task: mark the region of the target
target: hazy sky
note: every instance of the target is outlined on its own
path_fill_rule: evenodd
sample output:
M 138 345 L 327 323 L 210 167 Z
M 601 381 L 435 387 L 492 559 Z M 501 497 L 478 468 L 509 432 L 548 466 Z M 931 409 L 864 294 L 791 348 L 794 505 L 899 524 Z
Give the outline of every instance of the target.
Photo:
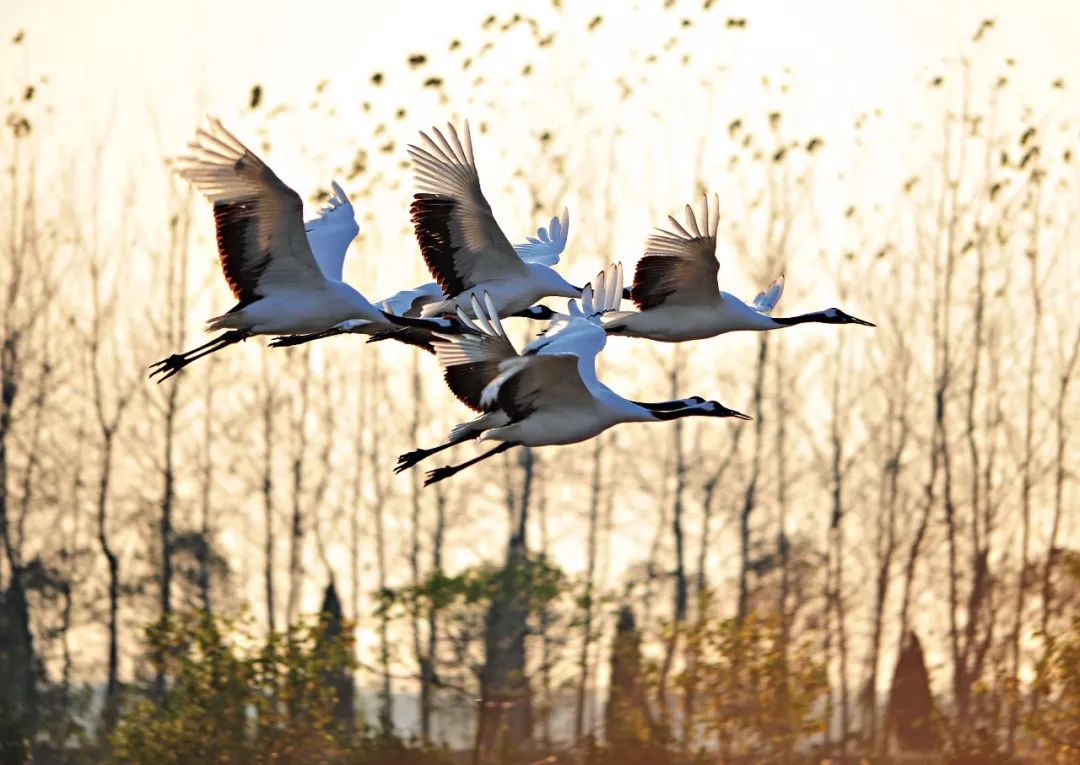
M 234 107 L 254 81 L 283 96 L 309 94 L 312 84 L 327 77 L 364 82 L 370 72 L 401 60 L 407 52 L 443 48 L 448 37 L 467 37 L 490 12 L 514 10 L 506 3 L 322 3 L 314 13 L 286 1 L 151 3 L 110 0 L 95 3 L 3 0 L 0 4 L 0 39 L 9 40 L 17 30 L 26 29 L 34 72 L 50 74 L 59 99 L 79 109 L 84 120 L 87 107 L 100 113 L 115 99 L 123 116 L 150 105 L 169 119 L 191 115 L 201 97 L 212 111 Z M 790 64 L 826 108 L 876 105 L 923 67 L 963 50 L 981 18 L 998 19 L 997 36 L 1007 41 L 1006 50 L 1036 71 L 1068 76 L 1080 70 L 1075 38 L 1080 25 L 1080 4 L 1066 0 L 824 0 L 810 4 L 786 0 L 717 0 L 717 22 L 730 15 L 750 18 L 740 59 L 753 69 Z M 592 38 L 592 45 L 630 46 L 646 44 L 655 29 L 646 21 L 658 3 L 643 3 L 630 25 L 618 25 L 618 12 L 608 18 L 617 33 Z M 567 1 L 565 17 L 585 19 L 620 4 Z M 701 3 L 684 0 L 675 7 L 697 11 Z M 532 11 L 543 13 L 548 3 L 532 3 Z M 189 125 L 169 126 L 184 135 Z
M 27 44 L 17 50 L 6 44 L 0 47 L 0 85 L 17 85 L 22 74 L 47 75 L 61 119 L 76 128 L 63 137 L 75 143 L 112 113 L 119 129 L 144 129 L 148 113 L 157 114 L 166 147 L 182 146 L 204 110 L 227 117 L 240 108 L 253 82 L 263 83 L 270 98 L 287 102 L 309 97 L 315 83 L 330 78 L 340 93 L 357 92 L 373 72 L 402 65 L 409 52 L 445 50 L 447 39 L 474 36 L 481 20 L 494 10 L 506 15 L 513 9 L 506 3 L 322 3 L 310 9 L 280 0 L 247 3 L 204 0 L 176 3 L 105 0 L 89 3 L 54 0 L 0 0 L 0 39 L 7 43 L 19 29 L 28 31 Z M 1048 77 L 1080 74 L 1080 55 L 1074 41 L 1080 26 L 1080 3 L 1063 0 L 828 0 L 811 3 L 782 0 L 717 0 L 711 17 L 714 27 L 703 26 L 700 45 L 730 45 L 719 29 L 727 16 L 743 16 L 751 20 L 731 58 L 735 70 L 728 98 L 738 101 L 760 74 L 790 65 L 795 73 L 800 111 L 827 115 L 846 125 L 856 112 L 881 105 L 904 109 L 922 73 L 942 59 L 968 52 L 971 35 L 983 18 L 997 18 L 994 51 L 1017 57 L 1030 77 L 1031 98 L 1039 99 Z M 600 63 L 605 49 L 649 48 L 657 29 L 649 19 L 659 13 L 660 2 L 644 2 L 635 13 L 611 13 L 598 33 L 583 39 Z M 594 15 L 625 4 L 566 1 L 565 26 L 579 28 Z M 701 3 L 680 0 L 674 13 L 698 13 Z M 524 6 L 541 16 L 550 11 L 548 2 Z M 417 115 L 417 128 L 446 114 Z M 1074 108 L 1078 103 L 1075 91 L 1064 96 Z
M 357 147 L 375 143 L 350 121 L 348 107 L 372 96 L 371 72 L 388 72 L 386 85 L 374 96 L 411 107 L 397 145 L 431 124 L 476 115 L 463 101 L 469 78 L 444 72 L 454 85 L 447 104 L 415 99 L 418 88 L 395 88 L 395 72 L 404 72 L 409 54 L 428 52 L 436 69 L 445 62 L 448 39 L 475 40 L 482 20 L 494 11 L 505 17 L 514 9 L 506 3 L 322 3 L 312 9 L 277 0 L 253 3 L 194 0 L 182 3 L 103 1 L 95 3 L 0 0 L 0 92 L 18 94 L 24 81 L 49 77 L 45 95 L 56 109 L 56 124 L 48 139 L 57 156 L 85 156 L 87 143 L 108 125 L 113 141 L 100 178 L 107 187 L 118 188 L 149 168 L 160 171 L 160 156 L 180 152 L 204 113 L 217 114 L 246 141 L 265 124 L 265 113 L 243 114 L 252 84 L 261 83 L 268 103 L 306 104 L 319 81 L 331 81 L 322 101 L 342 105 L 341 119 L 295 119 L 277 133 L 270 164 L 303 195 L 327 185 L 328 167 L 350 161 L 352 150 L 336 146 L 348 139 Z M 586 56 L 587 66 L 577 74 L 581 91 L 590 94 L 589 78 L 613 77 L 609 70 L 627 50 L 656 51 L 663 42 L 665 21 L 693 15 L 696 26 L 684 35 L 699 59 L 727 61 L 729 70 L 715 98 L 722 114 L 750 110 L 763 99 L 760 77 L 791 67 L 792 91 L 784 107 L 791 124 L 829 135 L 831 151 L 843 151 L 856 114 L 881 107 L 885 122 L 905 131 L 926 98 L 925 82 L 944 60 L 972 53 L 971 35 L 985 17 L 998 19 L 990 44 L 975 51 L 993 69 L 1008 55 L 1022 62 L 1010 77 L 1033 106 L 1055 98 L 1054 112 L 1080 114 L 1077 90 L 1051 91 L 1050 79 L 1080 74 L 1080 55 L 1073 39 L 1080 28 L 1080 3 L 1050 0 L 824 0 L 812 3 L 777 0 L 716 0 L 711 13 L 701 15 L 701 0 L 681 0 L 665 13 L 659 1 L 637 3 L 633 12 L 609 13 L 620 4 L 566 1 L 558 33 L 563 50 Z M 487 189 L 501 169 L 490 144 L 504 150 L 515 145 L 516 131 L 529 125 L 502 114 L 478 152 Z M 672 103 L 701 101 L 694 79 L 673 74 L 662 93 Z M 559 93 L 547 92 L 542 75 L 520 82 L 532 100 L 552 109 L 567 109 Z M 679 210 L 684 192 L 659 189 L 643 210 Z M 289 141 L 322 150 L 326 161 L 316 162 L 290 152 Z M 888 176 L 902 172 L 900 156 L 882 152 L 877 159 Z M 502 64 L 498 50 L 471 71 L 494 75 Z M 727 17 L 748 17 L 748 27 L 734 36 L 723 29 Z M 524 6 L 539 17 L 555 24 L 550 2 Z M 658 142 L 643 126 L 627 124 L 625 131 L 642 142 Z M 654 220 L 626 234 L 635 249 Z M 587 22 L 600 12 L 606 19 L 594 34 L 585 32 Z M 27 32 L 23 46 L 9 42 L 20 29 Z M 502 221 L 507 230 L 533 222 Z M 595 87 L 597 100 L 611 97 Z

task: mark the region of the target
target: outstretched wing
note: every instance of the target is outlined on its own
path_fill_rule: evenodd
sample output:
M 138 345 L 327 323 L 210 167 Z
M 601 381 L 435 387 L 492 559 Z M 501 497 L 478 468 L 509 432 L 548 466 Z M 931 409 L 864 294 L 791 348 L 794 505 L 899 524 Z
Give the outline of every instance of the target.
M 449 140 L 438 129 L 433 128 L 434 139 L 421 132 L 422 147 L 409 145 L 418 192 L 410 208 L 411 215 L 421 252 L 431 273 L 448 297 L 453 297 L 483 281 L 527 276 L 528 270 L 497 223 L 481 189 L 472 150 L 471 137 L 466 122 L 463 144 L 452 124 L 448 130 Z
M 777 279 L 773 281 L 765 291 L 758 293 L 753 302 L 753 307 L 758 311 L 764 314 L 768 314 L 774 309 L 782 295 L 784 287 L 784 276 L 782 273 Z
M 594 318 L 594 323 L 600 324 L 598 319 L 603 314 L 619 310 L 623 294 L 623 269 L 621 263 L 613 263 L 597 275 L 596 284 L 593 293 L 591 311 L 586 311 L 590 318 Z
M 263 296 L 265 288 L 272 285 L 321 284 L 324 279 L 311 251 L 302 219 L 302 202 L 298 194 L 279 179 L 268 166 L 222 126 L 218 120 L 212 119 L 206 129 L 199 129 L 195 141 L 190 146 L 191 154 L 177 159 L 173 167 L 179 176 L 192 183 L 213 205 L 219 254 L 225 278 L 239 302 L 245 305 Z
M 595 288 L 591 282 L 582 289 L 581 297 L 568 302 L 568 314 L 555 314 L 540 336 L 526 346 L 524 356 L 542 352 L 560 352 L 573 346 L 575 352 L 582 353 L 581 348 L 602 348 L 606 342 L 606 334 L 603 330 L 602 317 L 609 312 L 618 311 L 621 302 L 623 289 L 623 271 L 621 263 L 611 264 L 595 278 Z
M 326 204 L 320 211 L 318 217 L 306 222 L 305 227 L 309 244 L 319 268 L 326 280 L 343 281 L 343 263 L 349 246 L 359 231 L 352 204 L 337 182 L 332 182 L 332 193 Z
M 579 357 L 572 353 L 562 353 L 530 356 L 512 359 L 505 363 L 503 372 L 486 387 L 483 393 L 483 401 L 493 403 L 514 422 L 524 419 L 541 407 L 557 408 L 563 405 L 570 407 L 593 398 L 579 371 Z
M 514 245 L 514 249 L 521 259 L 527 262 L 550 266 L 557 264 L 567 244 L 569 224 L 568 208 L 564 208 L 561 217 L 553 217 L 547 227 L 540 227 L 537 231 L 535 237 L 530 236 L 525 243 Z
M 424 306 L 430 303 L 443 301 L 445 297 L 440 287 L 433 281 L 407 290 L 403 290 L 377 302 L 383 309 L 398 316 L 419 317 Z
M 475 319 L 471 319 L 462 309 L 458 308 L 458 319 L 472 332 L 455 335 L 435 335 L 434 349 L 437 357 L 444 370 L 444 379 L 452 392 L 462 403 L 478 412 L 490 411 L 492 402 L 482 402 L 482 392 L 500 373 L 500 367 L 504 362 L 518 357 L 517 351 L 506 336 L 490 296 L 485 293 L 483 306 L 474 294 L 471 299 Z
M 681 226 L 672 216 L 668 219 L 675 231 L 659 229 L 647 241 L 646 252 L 637 265 L 630 297 L 641 311 L 666 303 L 674 303 L 690 305 L 712 302 L 719 297 L 717 282 L 718 264 L 715 253 L 718 224 L 718 198 L 714 196 L 712 206 L 707 196 L 702 207 L 703 225 L 699 226 L 691 205 L 686 206 L 686 227 Z

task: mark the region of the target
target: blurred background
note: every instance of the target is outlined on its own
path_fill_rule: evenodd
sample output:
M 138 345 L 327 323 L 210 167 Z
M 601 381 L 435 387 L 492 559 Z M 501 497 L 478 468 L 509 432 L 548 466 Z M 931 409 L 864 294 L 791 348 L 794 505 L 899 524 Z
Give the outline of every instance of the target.
M 1038 762 L 1080 756 L 1080 525 L 1077 520 L 1078 167 L 1080 6 L 1069 2 L 681 0 L 381 4 L 34 2 L 0 1 L 0 240 L 0 751 L 12 762 L 445 762 L 890 762 Z M 352 198 L 361 228 L 345 266 L 346 279 L 373 300 L 429 280 L 407 217 L 412 185 L 405 147 L 423 130 L 469 119 L 484 190 L 508 238 L 518 243 L 567 205 L 572 223 L 560 273 L 581 284 L 614 260 L 631 272 L 651 229 L 707 192 L 720 194 L 720 288 L 748 300 L 781 272 L 788 280 L 780 315 L 836 306 L 879 325 L 874 329 L 810 325 L 764 336 L 734 335 L 672 346 L 614 337 L 601 357 L 600 376 L 623 396 L 649 400 L 700 395 L 754 415 L 753 423 L 704 420 L 619 427 L 586 444 L 514 452 L 425 490 L 421 473 L 392 474 L 398 453 L 433 444 L 471 414 L 448 394 L 432 356 L 350 335 L 279 351 L 256 339 L 207 358 L 160 387 L 144 376 L 152 361 L 202 342 L 202 322 L 233 305 L 219 269 L 210 207 L 167 169 L 208 115 L 217 116 L 300 194 L 312 216 L 336 179 Z M 541 325 L 515 319 L 510 331 L 521 346 Z M 453 462 L 476 452 L 469 443 L 447 453 Z

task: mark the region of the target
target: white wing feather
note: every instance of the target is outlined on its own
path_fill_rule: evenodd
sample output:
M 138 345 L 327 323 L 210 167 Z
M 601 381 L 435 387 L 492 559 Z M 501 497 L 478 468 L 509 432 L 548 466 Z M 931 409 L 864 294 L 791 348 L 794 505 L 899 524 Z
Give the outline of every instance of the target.
M 482 407 L 489 408 L 496 402 L 500 389 L 504 383 L 529 366 L 532 357 L 519 356 L 508 359 L 499 364 L 500 373 L 483 389 L 480 402 Z
M 359 231 L 352 205 L 345 193 L 335 181 L 331 183 L 333 191 L 325 206 L 320 210 L 318 217 L 305 222 L 305 229 L 310 247 L 321 272 L 327 280 L 343 281 L 343 263 L 349 246 Z
M 759 292 L 753 301 L 753 307 L 761 313 L 768 314 L 774 309 L 782 295 L 784 287 L 784 275 L 782 274 L 768 286 L 765 291 Z
M 537 231 L 535 236 L 528 236 L 526 242 L 514 245 L 514 250 L 524 261 L 543 265 L 552 266 L 558 263 L 567 243 L 569 230 L 569 218 L 568 209 L 564 208 L 561 216 L 552 218 L 547 227 L 540 227 Z
M 408 312 L 428 303 L 442 301 L 445 297 L 440 287 L 434 282 L 429 282 L 410 289 L 400 291 L 378 302 L 378 304 L 390 312 L 400 316 L 407 315 Z M 419 311 L 413 311 L 418 315 Z
M 583 288 L 580 298 L 568 300 L 566 313 L 556 313 L 540 336 L 528 344 L 524 353 L 573 352 L 581 337 L 590 337 L 593 345 L 604 345 L 604 332 L 597 334 L 595 329 L 602 329 L 602 317 L 612 311 L 618 311 L 622 299 L 623 285 L 623 269 L 621 263 L 611 264 L 595 278 L 595 287 L 590 283 Z

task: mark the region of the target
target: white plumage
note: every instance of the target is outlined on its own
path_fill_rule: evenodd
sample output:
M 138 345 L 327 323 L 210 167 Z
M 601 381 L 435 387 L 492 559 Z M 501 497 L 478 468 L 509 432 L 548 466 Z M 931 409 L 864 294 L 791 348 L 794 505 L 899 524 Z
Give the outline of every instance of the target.
M 340 277 L 346 250 L 358 231 L 351 205 L 335 182 L 333 186 L 335 193 L 318 218 L 307 223 L 308 238 L 317 260 L 327 278 Z M 392 326 L 385 321 L 373 322 L 356 319 L 343 322 L 328 330 L 313 334 L 280 336 L 269 344 L 275 347 L 287 347 L 341 334 L 359 334 L 396 339 L 431 351 L 429 332 L 413 327 L 400 327 L 390 330 Z M 565 207 L 561 216 L 552 217 L 547 227 L 542 226 L 524 243 L 513 246 L 524 261 L 551 265 L 557 262 L 567 243 L 569 228 L 569 212 Z M 428 282 L 411 289 L 403 290 L 375 302 L 384 312 L 400 317 L 419 318 L 425 306 L 445 300 L 445 294 L 436 282 Z M 547 319 L 548 311 L 541 306 L 534 306 L 513 315 Z M 431 321 L 448 325 L 445 320 L 432 318 Z M 346 240 L 350 227 L 352 232 Z
M 420 460 L 471 436 L 503 442 L 498 447 L 468 462 L 428 472 L 426 484 L 434 483 L 495 454 L 518 445 L 537 446 L 574 443 L 586 440 L 619 423 L 660 421 L 688 416 L 747 417 L 716 402 L 696 398 L 652 403 L 635 402 L 621 397 L 597 379 L 596 358 L 607 342 L 600 316 L 618 308 L 622 292 L 622 267 L 613 266 L 597 277 L 595 291 L 588 284 L 580 294 L 580 301 L 570 300 L 567 314 L 555 318 L 546 332 L 519 355 L 502 328 L 493 298 L 471 296 L 471 312 L 459 311 L 459 318 L 473 333 L 441 337 L 435 348 L 449 386 L 461 400 L 483 413 L 475 421 L 455 428 L 445 445 L 415 451 L 400 457 L 397 471 L 410 467 Z
M 309 244 L 321 272 L 327 280 L 343 281 L 343 265 L 349 247 L 359 232 L 359 226 L 356 220 L 354 208 L 345 193 L 336 182 L 331 182 L 332 194 L 316 218 L 305 222 L 305 230 Z
M 730 293 L 719 291 L 717 284 L 719 264 L 715 256 L 720 206 L 716 196 L 711 200 L 706 196 L 701 209 L 701 226 L 691 206 L 686 205 L 686 227 L 670 216 L 671 230 L 659 229 L 648 238 L 645 255 L 637 263 L 631 297 L 639 310 L 614 316 L 604 327 L 608 333 L 671 342 L 702 339 L 733 331 L 766 331 L 802 323 L 857 324 L 874 327 L 870 322 L 851 316 L 836 308 L 789 317 L 769 317 L 782 295 L 785 278 L 781 275 L 749 305 Z
M 426 264 L 446 296 L 445 300 L 425 306 L 422 313 L 427 316 L 471 310 L 473 296 L 490 295 L 502 316 L 522 311 L 547 296 L 575 297 L 581 292 L 550 268 L 559 238 L 564 235 L 562 220 L 557 233 L 538 235 L 536 242 L 527 243 L 524 257 L 513 247 L 499 226 L 481 189 L 469 129 L 466 122 L 462 139 L 451 124 L 445 136 L 438 128 L 432 130 L 433 137 L 421 132 L 421 146 L 409 145 L 417 191 L 410 209 L 418 242 Z
M 548 226 L 537 229 L 536 236 L 529 236 L 525 243 L 514 245 L 514 250 L 524 262 L 553 266 L 557 264 L 566 245 L 569 231 L 569 216 L 568 209 L 564 208 L 561 216 L 552 218 Z
M 214 119 L 207 128 L 199 130 L 190 155 L 176 161 L 176 173 L 193 184 L 213 205 L 219 254 L 224 275 L 238 302 L 231 310 L 208 321 L 208 330 L 228 330 L 215 339 L 191 351 L 172 355 L 152 366 L 151 376 L 160 375 L 159 382 L 168 378 L 193 361 L 253 335 L 272 335 L 319 332 L 350 319 L 380 321 L 382 312 L 355 289 L 336 278 L 327 277 L 314 257 L 302 215 L 302 202 L 298 194 L 286 185 L 253 153 Z M 327 268 L 340 275 L 340 261 L 353 235 L 352 211 L 340 189 L 335 187 L 336 198 L 314 226 L 314 231 L 334 244 L 334 256 L 328 255 Z

